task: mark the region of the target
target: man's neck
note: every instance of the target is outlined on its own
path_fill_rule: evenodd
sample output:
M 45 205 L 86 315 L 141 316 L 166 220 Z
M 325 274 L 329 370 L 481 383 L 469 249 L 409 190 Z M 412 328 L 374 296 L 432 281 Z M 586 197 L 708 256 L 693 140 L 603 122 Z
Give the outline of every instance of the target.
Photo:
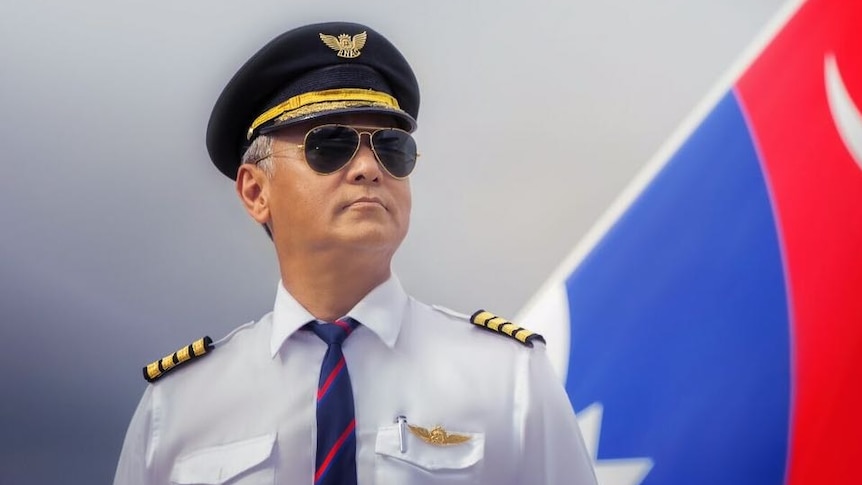
M 356 254 L 350 255 L 326 253 L 301 258 L 295 257 L 279 258 L 282 279 L 285 289 L 307 310 L 316 318 L 322 321 L 332 322 L 345 315 L 372 290 L 387 280 L 390 276 L 391 255 L 376 255 Z

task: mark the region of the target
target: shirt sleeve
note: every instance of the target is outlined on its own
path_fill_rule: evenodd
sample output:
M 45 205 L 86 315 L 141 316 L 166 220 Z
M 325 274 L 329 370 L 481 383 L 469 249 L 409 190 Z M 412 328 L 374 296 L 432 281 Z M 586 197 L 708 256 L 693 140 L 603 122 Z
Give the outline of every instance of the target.
M 586 449 L 573 409 L 566 393 L 548 359 L 544 345 L 538 344 L 529 353 L 525 387 L 528 391 L 523 427 L 523 465 L 521 469 L 523 474 L 519 483 L 527 483 L 545 485 L 596 485 L 596 479 L 591 458 Z
M 152 483 L 148 470 L 148 453 L 152 453 L 153 391 L 153 386 L 149 385 L 144 393 L 135 411 L 127 430 L 114 479 L 114 485 L 142 485 Z

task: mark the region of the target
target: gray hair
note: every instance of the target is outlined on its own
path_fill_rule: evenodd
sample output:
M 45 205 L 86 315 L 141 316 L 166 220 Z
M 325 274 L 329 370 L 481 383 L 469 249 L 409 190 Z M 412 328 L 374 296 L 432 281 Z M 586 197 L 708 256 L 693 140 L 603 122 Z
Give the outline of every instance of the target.
M 267 176 L 272 177 L 273 171 L 273 162 L 271 157 L 272 153 L 272 144 L 273 138 L 266 135 L 260 135 L 255 139 L 244 153 L 241 160 L 241 164 L 252 163 L 256 163 L 264 172 Z

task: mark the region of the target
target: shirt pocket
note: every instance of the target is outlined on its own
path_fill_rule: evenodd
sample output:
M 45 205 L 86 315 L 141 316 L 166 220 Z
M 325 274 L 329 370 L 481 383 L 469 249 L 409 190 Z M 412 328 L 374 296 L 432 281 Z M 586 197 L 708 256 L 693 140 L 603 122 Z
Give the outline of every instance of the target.
M 480 432 L 474 433 L 457 431 L 456 434 L 469 437 L 465 442 L 448 445 L 438 445 L 427 443 L 409 431 L 405 429 L 406 451 L 402 454 L 398 425 L 379 427 L 375 447 L 376 456 L 375 469 L 375 484 L 382 485 L 399 483 L 422 484 L 449 484 L 478 483 L 481 466 L 484 456 L 485 434 Z
M 274 481 L 274 466 L 270 459 L 276 439 L 276 432 L 254 438 L 196 450 L 178 458 L 173 467 L 170 477 L 171 484 L 184 485 L 198 484 L 213 485 L 272 485 Z

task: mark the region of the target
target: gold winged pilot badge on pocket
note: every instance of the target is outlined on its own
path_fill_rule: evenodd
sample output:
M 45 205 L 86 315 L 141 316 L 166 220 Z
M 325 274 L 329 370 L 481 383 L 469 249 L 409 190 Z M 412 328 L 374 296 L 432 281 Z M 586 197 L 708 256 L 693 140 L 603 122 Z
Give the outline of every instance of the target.
M 470 440 L 470 436 L 448 432 L 440 425 L 435 426 L 430 430 L 416 425 L 408 424 L 408 428 L 410 432 L 421 439 L 425 442 L 435 446 L 446 446 L 464 443 Z
M 408 464 L 432 472 L 456 472 L 465 479 L 474 473 L 474 466 L 484 458 L 485 432 L 451 431 L 439 424 L 429 427 L 408 423 L 404 416 L 398 416 L 394 424 L 378 428 L 375 452 L 383 460 L 378 462 L 377 475 L 379 483 L 397 483 L 410 468 L 402 468 Z M 446 475 L 453 479 L 454 475 Z

